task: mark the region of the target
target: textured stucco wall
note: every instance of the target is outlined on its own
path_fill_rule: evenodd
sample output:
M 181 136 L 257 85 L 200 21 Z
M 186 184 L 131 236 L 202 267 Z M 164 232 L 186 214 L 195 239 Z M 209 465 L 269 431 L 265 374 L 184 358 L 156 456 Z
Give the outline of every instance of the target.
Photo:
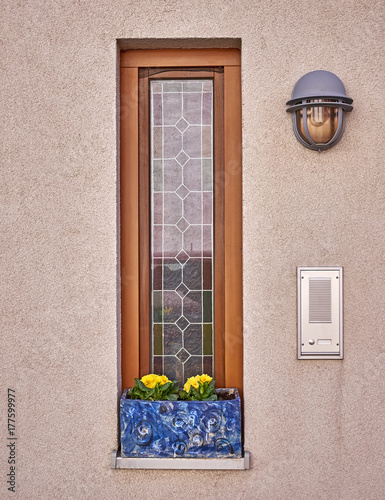
M 0 498 L 37 499 L 124 499 L 208 498 L 277 500 L 308 499 L 377 500 L 385 497 L 385 394 L 384 247 L 384 173 L 385 7 L 383 0 L 205 1 L 170 0 L 16 1 L 1 0 L 0 76 L 2 129 L 0 182 L 1 218 L 1 402 Z M 251 451 L 252 469 L 244 472 L 160 471 L 118 471 L 109 469 L 109 456 L 117 441 L 117 398 L 119 391 L 119 357 L 117 275 L 117 170 L 116 39 L 144 39 L 149 38 L 193 38 L 192 46 L 215 46 L 215 38 L 234 38 L 242 40 L 244 215 L 245 427 L 246 448 Z M 345 357 L 343 361 L 296 361 L 296 269 L 298 265 L 344 265 Z M 354 102 L 343 139 L 333 150 L 320 154 L 303 148 L 294 137 L 285 105 L 296 79 L 315 68 L 332 71 L 341 78 Z M 17 390 L 17 461 L 16 494 L 7 491 L 6 388 Z

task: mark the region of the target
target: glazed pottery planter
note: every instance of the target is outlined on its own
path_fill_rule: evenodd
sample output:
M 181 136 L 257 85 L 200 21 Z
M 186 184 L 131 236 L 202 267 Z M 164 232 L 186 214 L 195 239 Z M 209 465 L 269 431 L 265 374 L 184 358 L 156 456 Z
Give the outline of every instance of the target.
M 241 407 L 239 394 L 237 389 L 216 389 L 218 397 L 234 398 L 215 401 L 155 401 L 133 400 L 127 398 L 128 389 L 125 389 L 121 398 L 120 409 L 121 439 L 121 455 L 127 457 L 210 458 L 242 458 L 241 429 Z

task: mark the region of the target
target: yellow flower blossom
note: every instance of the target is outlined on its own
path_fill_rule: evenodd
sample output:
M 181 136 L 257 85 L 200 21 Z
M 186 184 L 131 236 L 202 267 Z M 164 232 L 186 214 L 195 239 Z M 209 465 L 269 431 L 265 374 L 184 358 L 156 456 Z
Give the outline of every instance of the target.
M 166 384 L 166 383 L 170 382 L 170 381 L 167 376 L 163 375 L 159 376 L 161 377 L 157 377 L 159 378 L 159 384 L 162 385 Z
M 143 376 L 141 380 L 146 387 L 151 388 L 155 388 L 155 387 L 159 382 L 159 385 L 163 385 L 170 381 L 169 380 L 165 375 L 160 376 L 155 374 L 149 374 L 144 376 Z
M 150 388 L 154 388 L 156 385 L 155 377 L 158 377 L 154 374 L 149 374 L 142 377 L 141 380 L 146 387 Z
M 184 386 L 184 391 L 189 392 L 191 386 L 192 386 L 196 389 L 199 389 L 199 381 L 202 385 L 206 382 L 210 383 L 212 381 L 212 377 L 206 374 L 201 374 L 203 375 L 197 375 L 193 377 L 188 378 Z
M 205 382 L 211 383 L 210 382 L 212 381 L 212 377 L 210 377 L 210 376 L 206 374 L 202 374 L 202 375 L 196 377 L 199 377 L 199 381 L 203 384 Z
M 188 378 L 184 386 L 184 391 L 189 392 L 190 388 L 190 386 L 192 386 L 196 389 L 200 388 L 199 387 L 198 379 L 197 378 L 198 376 L 194 377 L 192 377 Z

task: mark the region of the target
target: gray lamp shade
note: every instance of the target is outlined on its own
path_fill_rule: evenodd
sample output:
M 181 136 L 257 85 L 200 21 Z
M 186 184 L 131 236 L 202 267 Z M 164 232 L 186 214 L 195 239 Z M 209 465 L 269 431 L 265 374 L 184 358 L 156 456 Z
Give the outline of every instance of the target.
M 298 141 L 308 148 L 320 151 L 328 149 L 335 145 L 342 137 L 345 126 L 345 112 L 351 111 L 353 99 L 347 97 L 343 83 L 335 74 L 322 70 L 318 70 L 308 73 L 300 78 L 294 86 L 290 100 L 285 104 L 289 106 L 286 111 L 293 113 L 293 128 Z

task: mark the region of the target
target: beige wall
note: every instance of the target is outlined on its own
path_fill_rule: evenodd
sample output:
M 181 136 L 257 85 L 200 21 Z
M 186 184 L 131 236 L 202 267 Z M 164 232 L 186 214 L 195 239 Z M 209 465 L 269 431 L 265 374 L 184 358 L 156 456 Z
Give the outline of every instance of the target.
M 1 10 L 1 163 L 1 314 L 2 436 L 0 496 L 25 500 L 78 499 L 246 499 L 275 500 L 312 499 L 381 500 L 385 490 L 385 339 L 384 183 L 385 7 L 383 0 L 330 0 L 202 1 L 172 0 L 16 1 L 3 0 Z M 214 46 L 216 37 L 242 40 L 244 212 L 245 429 L 246 448 L 251 452 L 251 470 L 243 472 L 163 471 L 126 471 L 109 469 L 110 453 L 117 445 L 117 399 L 119 391 L 119 344 L 117 280 L 117 169 L 116 40 L 150 38 L 189 38 L 194 46 Z M 344 265 L 345 359 L 341 361 L 297 361 L 296 356 L 296 269 L 296 265 Z M 348 117 L 345 135 L 336 148 L 321 154 L 305 149 L 296 141 L 284 106 L 298 77 L 314 69 L 326 69 L 340 76 L 355 107 Z M 16 495 L 7 491 L 6 390 L 9 386 L 17 392 L 17 462 Z

